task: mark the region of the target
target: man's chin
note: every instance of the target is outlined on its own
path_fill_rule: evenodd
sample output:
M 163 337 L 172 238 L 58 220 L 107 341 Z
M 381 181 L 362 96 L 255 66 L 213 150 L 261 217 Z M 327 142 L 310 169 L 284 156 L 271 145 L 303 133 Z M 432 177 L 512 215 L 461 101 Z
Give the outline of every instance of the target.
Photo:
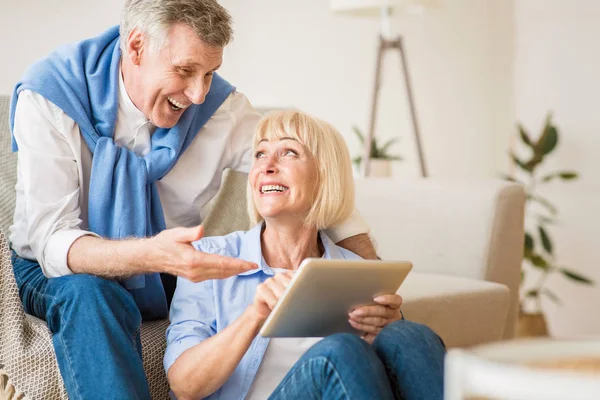
M 159 117 L 155 119 L 151 117 L 150 121 L 151 123 L 158 128 L 169 129 L 173 127 L 178 123 L 179 119 L 180 118 L 169 117 L 171 118 L 166 118 L 162 116 Z

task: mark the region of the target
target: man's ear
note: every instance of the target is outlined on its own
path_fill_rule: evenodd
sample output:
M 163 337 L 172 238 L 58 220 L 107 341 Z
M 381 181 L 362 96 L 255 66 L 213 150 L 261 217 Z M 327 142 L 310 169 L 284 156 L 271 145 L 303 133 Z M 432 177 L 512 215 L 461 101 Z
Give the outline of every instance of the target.
M 137 28 L 133 28 L 130 32 L 127 39 L 126 51 L 126 55 L 134 65 L 139 65 L 140 63 L 142 51 L 144 51 L 145 47 L 145 35 Z

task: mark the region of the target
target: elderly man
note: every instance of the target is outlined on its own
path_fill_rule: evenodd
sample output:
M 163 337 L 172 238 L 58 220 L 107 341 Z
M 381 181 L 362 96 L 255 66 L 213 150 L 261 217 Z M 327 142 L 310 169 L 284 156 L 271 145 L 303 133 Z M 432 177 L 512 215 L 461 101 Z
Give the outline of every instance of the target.
M 258 116 L 244 95 L 215 73 L 222 63 L 222 54 L 232 35 L 230 15 L 214 0 L 126 0 L 121 27 L 112 28 L 98 36 L 60 49 L 28 69 L 15 89 L 11 113 L 14 150 L 18 150 L 17 206 L 10 236 L 15 274 L 25 311 L 46 320 L 51 331 L 59 365 L 70 399 L 149 398 L 149 390 L 142 364 L 139 331 L 141 321 L 166 317 L 175 275 L 194 282 L 231 276 L 257 267 L 251 263 L 196 251 L 190 243 L 203 237 L 199 210 L 217 193 L 225 167 L 247 172 L 251 163 L 250 142 Z M 356 214 L 327 234 L 342 246 L 365 257 L 375 257 L 365 223 Z

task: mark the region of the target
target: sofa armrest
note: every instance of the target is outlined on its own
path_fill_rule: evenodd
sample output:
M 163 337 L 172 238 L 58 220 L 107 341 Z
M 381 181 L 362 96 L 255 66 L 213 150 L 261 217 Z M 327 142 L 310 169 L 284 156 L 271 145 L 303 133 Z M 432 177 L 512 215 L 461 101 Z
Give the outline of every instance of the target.
M 496 283 L 466 278 L 461 278 L 438 274 L 411 272 L 401 287 L 398 292 L 404 299 L 402 310 L 405 316 L 409 320 L 425 324 L 435 331 L 444 341 L 448 348 L 470 346 L 502 339 L 511 300 L 509 290 L 506 286 Z
M 357 207 L 370 226 L 379 255 L 385 259 L 410 260 L 414 265 L 414 271 L 436 273 L 499 283 L 509 288 L 511 299 L 504 338 L 513 337 L 518 308 L 518 291 L 523 245 L 523 237 L 525 194 L 523 186 L 499 180 L 438 180 L 432 179 L 408 181 L 380 178 L 370 178 L 356 181 L 356 201 Z

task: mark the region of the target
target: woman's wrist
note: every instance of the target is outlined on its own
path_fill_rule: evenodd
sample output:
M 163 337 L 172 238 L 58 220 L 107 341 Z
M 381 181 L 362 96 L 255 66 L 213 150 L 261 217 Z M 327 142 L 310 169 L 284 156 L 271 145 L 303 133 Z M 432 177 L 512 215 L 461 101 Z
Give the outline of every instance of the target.
M 266 320 L 258 311 L 255 305 L 251 303 L 247 308 L 244 313 L 244 317 L 248 319 L 247 320 L 250 326 L 256 331 L 256 335 Z

